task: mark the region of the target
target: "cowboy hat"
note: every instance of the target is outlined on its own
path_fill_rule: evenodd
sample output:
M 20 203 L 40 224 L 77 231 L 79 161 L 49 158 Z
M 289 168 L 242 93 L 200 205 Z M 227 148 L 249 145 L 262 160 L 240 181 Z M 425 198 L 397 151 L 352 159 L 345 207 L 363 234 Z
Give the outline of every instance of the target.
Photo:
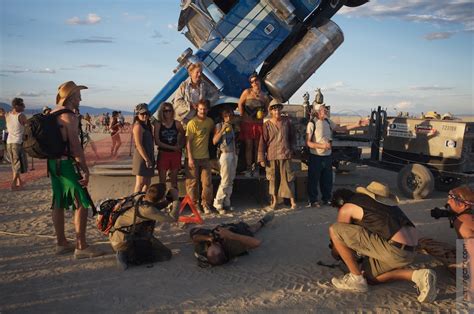
M 88 87 L 81 85 L 76 85 L 73 81 L 69 81 L 62 84 L 58 87 L 58 93 L 56 99 L 56 104 L 59 105 L 63 105 L 64 101 L 71 95 L 80 90 L 84 89 L 88 89 Z
M 283 108 L 283 104 L 276 99 L 272 99 L 272 100 L 269 105 L 269 110 L 272 110 L 274 106 L 275 107 L 278 107 Z
M 425 119 L 440 119 L 440 115 L 435 111 L 429 111 L 424 115 Z
M 379 182 L 373 181 L 366 187 L 357 187 L 355 192 L 367 195 L 378 202 L 388 205 L 393 206 L 397 205 L 399 201 L 398 197 L 390 192 L 389 186 Z

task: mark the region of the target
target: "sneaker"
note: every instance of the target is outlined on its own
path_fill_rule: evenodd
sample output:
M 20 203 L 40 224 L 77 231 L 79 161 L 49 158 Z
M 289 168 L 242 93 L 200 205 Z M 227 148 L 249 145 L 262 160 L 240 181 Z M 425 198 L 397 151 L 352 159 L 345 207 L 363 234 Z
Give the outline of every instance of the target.
M 436 274 L 433 270 L 429 269 L 421 269 L 419 270 L 415 270 L 412 275 L 412 280 L 416 285 L 419 292 L 418 301 L 423 303 L 424 302 L 433 302 L 436 298 L 437 294 L 436 283 L 437 279 Z
M 317 202 L 309 202 L 306 206 L 306 208 L 319 208 L 321 207 L 320 203 L 316 201 Z
M 79 249 L 75 249 L 74 254 L 75 259 L 78 259 L 91 258 L 99 256 L 104 255 L 104 252 L 92 247 L 93 246 L 88 246 L 87 248 L 80 250 Z
M 75 248 L 75 244 L 71 243 L 68 242 L 65 246 L 56 245 L 56 250 L 55 254 L 58 255 L 63 255 L 69 253 L 74 252 Z
M 366 280 L 362 275 L 358 276 L 354 275 L 351 273 L 347 273 L 347 274 L 339 278 L 335 277 L 331 280 L 332 284 L 338 289 L 345 290 L 349 290 L 357 292 L 367 292 L 368 290 L 368 285 Z
M 258 221 L 263 225 L 261 226 L 264 226 L 269 223 L 269 222 L 273 220 L 274 216 L 274 212 L 272 211 L 270 212 L 269 212 L 262 217 L 263 218 Z
M 122 271 L 126 270 L 128 267 L 127 257 L 125 252 L 121 251 L 116 252 L 116 256 L 117 268 Z
M 329 201 L 323 201 L 319 204 L 322 206 L 332 206 L 332 203 Z

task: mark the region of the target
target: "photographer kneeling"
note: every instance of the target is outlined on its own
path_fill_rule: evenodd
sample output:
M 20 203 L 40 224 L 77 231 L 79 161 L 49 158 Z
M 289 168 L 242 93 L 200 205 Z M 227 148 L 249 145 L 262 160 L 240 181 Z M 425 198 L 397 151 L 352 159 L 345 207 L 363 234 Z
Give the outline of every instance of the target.
M 109 235 L 109 240 L 115 252 L 116 250 L 117 266 L 123 270 L 127 269 L 129 264 L 139 264 L 166 261 L 172 258 L 172 251 L 154 237 L 153 234 L 156 222 L 176 222 L 178 218 L 179 205 L 178 192 L 175 188 L 166 191 L 166 185 L 162 183 L 150 185 L 145 194 L 135 196 L 132 201 L 135 206 L 132 206 L 117 218 Z M 169 214 L 162 210 L 166 208 L 170 209 Z
M 198 261 L 198 265 L 203 268 L 225 264 L 233 258 L 247 254 L 249 249 L 254 249 L 260 246 L 261 240 L 254 238 L 254 234 L 260 230 L 265 225 L 272 220 L 274 216 L 273 212 L 269 212 L 261 219 L 256 223 L 252 225 L 243 222 L 224 224 L 218 226 L 211 230 L 202 228 L 194 228 L 190 230 L 190 235 L 191 239 L 195 245 L 194 254 Z
M 365 188 L 358 186 L 355 193 L 346 189 L 339 190 L 334 193 L 332 204 L 339 207 L 337 222 L 329 227 L 329 233 L 333 246 L 334 254 L 338 254 L 347 266 L 350 272 L 340 278 L 333 278 L 332 282 L 336 288 L 361 292 L 366 292 L 368 288 L 367 281 L 374 284 L 398 280 L 413 281 L 421 292 L 417 299 L 421 302 L 431 302 L 435 300 L 437 294 L 436 285 L 436 274 L 433 270 L 425 269 L 416 270 L 403 268 L 413 262 L 418 242 L 418 235 L 414 225 L 397 205 L 398 199 L 395 195 L 391 194 L 387 186 L 377 182 L 373 182 Z M 361 267 L 357 264 L 356 252 L 364 256 Z

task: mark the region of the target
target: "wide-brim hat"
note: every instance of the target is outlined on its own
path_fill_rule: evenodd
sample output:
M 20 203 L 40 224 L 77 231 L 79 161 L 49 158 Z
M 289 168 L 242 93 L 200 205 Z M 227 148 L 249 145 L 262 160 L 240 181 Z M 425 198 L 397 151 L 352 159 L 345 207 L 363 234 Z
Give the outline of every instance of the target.
M 276 99 L 272 99 L 272 100 L 269 105 L 269 110 L 271 110 L 275 107 L 278 107 L 283 108 L 284 105 L 279 101 Z
M 56 104 L 59 105 L 63 105 L 64 101 L 70 96 L 76 92 L 83 89 L 88 89 L 88 87 L 86 86 L 80 85 L 76 85 L 74 81 L 69 81 L 62 84 L 58 87 L 58 93 L 56 99 Z
M 424 116 L 425 118 L 434 119 L 440 119 L 440 115 L 437 112 L 433 111 L 428 111 Z
M 391 193 L 389 187 L 382 183 L 376 181 L 372 181 L 367 187 L 357 187 L 355 192 L 367 195 L 378 202 L 388 205 L 393 206 L 397 205 L 399 202 L 399 198 L 395 194 Z

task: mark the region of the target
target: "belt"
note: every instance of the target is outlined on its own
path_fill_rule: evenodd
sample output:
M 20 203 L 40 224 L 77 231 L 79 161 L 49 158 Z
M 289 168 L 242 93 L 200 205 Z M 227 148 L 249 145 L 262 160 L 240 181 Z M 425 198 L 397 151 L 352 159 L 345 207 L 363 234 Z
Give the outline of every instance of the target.
M 391 240 L 389 240 L 388 243 L 391 244 L 391 245 L 403 250 L 413 252 L 416 250 L 416 246 L 411 246 L 404 244 Z

